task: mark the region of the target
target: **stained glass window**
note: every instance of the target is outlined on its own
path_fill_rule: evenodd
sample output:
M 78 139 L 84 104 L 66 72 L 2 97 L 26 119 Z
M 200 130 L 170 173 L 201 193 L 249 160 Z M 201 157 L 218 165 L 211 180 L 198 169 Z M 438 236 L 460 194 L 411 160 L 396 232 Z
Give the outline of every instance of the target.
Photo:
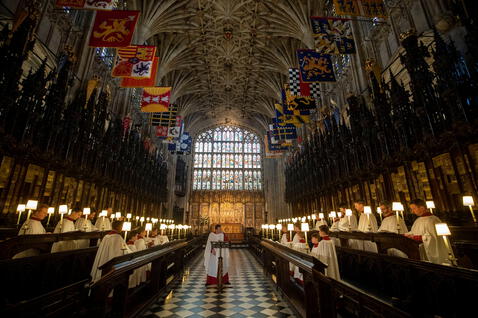
M 246 130 L 237 127 L 229 126 L 220 126 L 200 134 L 195 141 L 194 149 L 195 151 L 194 158 L 193 189 L 198 190 L 262 190 L 262 156 L 261 145 L 258 137 L 254 134 Z

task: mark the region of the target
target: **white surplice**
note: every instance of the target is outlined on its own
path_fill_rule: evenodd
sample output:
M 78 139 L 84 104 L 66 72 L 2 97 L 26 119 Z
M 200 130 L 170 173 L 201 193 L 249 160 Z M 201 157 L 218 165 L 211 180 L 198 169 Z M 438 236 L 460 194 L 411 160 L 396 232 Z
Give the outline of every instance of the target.
M 132 274 L 131 273 L 129 279 L 129 283 L 128 287 L 130 288 L 133 288 L 137 286 L 141 283 L 141 270 L 140 272 L 137 268 L 136 270 L 134 270 Z M 137 251 L 134 242 L 130 241 L 127 244 L 128 249 L 133 253 Z
M 417 218 L 412 226 L 411 231 L 407 234 L 416 235 L 421 235 L 423 243 L 420 246 L 420 253 L 422 260 L 427 260 L 433 263 L 440 264 L 448 262 L 448 251 L 445 245 L 443 238 L 438 236 L 435 228 L 435 224 L 442 223 L 440 219 L 434 215 L 430 215 L 428 216 L 422 216 Z
M 139 283 L 146 282 L 147 278 L 147 276 L 146 272 L 151 269 L 151 265 L 150 263 L 137 269 L 139 277 Z M 141 251 L 146 249 L 147 248 L 145 239 L 143 238 L 138 238 L 134 243 L 134 244 L 136 251 Z
M 112 229 L 110 219 L 107 217 L 98 217 L 97 222 L 96 220 L 95 227 L 96 227 L 98 231 L 108 231 Z
M 18 235 L 27 235 L 46 234 L 46 231 L 41 222 L 41 221 L 31 218 L 29 220 L 25 221 L 19 231 Z M 28 249 L 14 255 L 12 258 L 14 259 L 34 256 L 38 256 L 40 253 L 38 249 Z
M 369 214 L 368 218 L 365 213 L 361 213 L 358 225 L 357 230 L 363 232 L 377 232 L 378 228 L 377 221 L 374 214 Z M 377 247 L 375 243 L 370 241 L 358 240 L 352 239 L 348 241 L 351 248 L 377 253 L 378 251 Z M 370 228 L 368 227 L 370 223 Z
M 51 252 L 52 253 L 71 250 L 78 249 L 78 241 L 76 240 L 70 240 L 66 241 L 62 241 L 53 243 L 52 247 Z M 71 219 L 64 218 L 62 222 L 58 222 L 55 228 L 54 233 L 59 233 L 72 232 L 77 231 L 74 223 Z M 60 231 L 60 224 L 62 224 L 61 229 Z
M 86 232 L 91 232 L 96 230 L 96 228 L 92 223 L 90 219 L 87 219 L 83 217 L 81 217 L 75 221 L 75 226 L 76 230 Z M 88 239 L 80 239 L 82 240 L 77 240 L 77 245 L 79 249 L 84 248 L 88 248 L 90 245 L 90 240 Z
M 400 227 L 400 234 L 408 233 L 408 229 L 404 221 L 400 216 L 398 220 L 398 225 L 396 215 L 393 214 L 384 218 L 383 219 L 380 228 L 379 227 L 378 232 L 383 232 L 398 233 L 398 227 Z M 406 254 L 399 250 L 394 248 L 392 248 L 387 250 L 387 254 L 393 256 L 408 258 Z
M 281 243 L 284 244 L 288 243 L 288 235 L 287 233 L 283 233 L 282 237 L 281 238 Z
M 322 225 L 326 225 L 328 226 L 327 222 L 325 220 L 321 219 L 320 219 L 316 222 L 315 226 L 315 230 L 317 230 L 318 231 L 320 226 Z
M 116 257 L 131 253 L 131 250 L 130 250 L 120 234 L 116 233 L 112 233 L 104 236 L 98 248 L 93 265 L 91 272 L 92 282 L 98 281 L 102 275 L 102 271 L 98 268 L 110 260 Z
M 325 275 L 334 279 L 340 280 L 340 275 L 337 257 L 336 254 L 335 246 L 332 240 L 328 239 L 322 239 L 319 243 L 317 247 L 313 247 L 310 254 L 316 257 L 323 263 L 327 265 L 327 267 L 325 270 Z
M 217 248 L 215 251 L 216 256 L 212 252 L 212 247 L 211 242 L 224 241 L 224 233 L 217 234 L 213 232 L 211 232 L 208 237 L 204 254 L 204 264 L 209 282 L 210 278 L 209 277 L 217 279 L 218 267 L 218 259 L 220 255 L 220 252 Z M 223 265 L 223 269 L 222 273 L 223 277 L 228 275 L 229 259 L 229 248 L 223 248 L 222 251 Z

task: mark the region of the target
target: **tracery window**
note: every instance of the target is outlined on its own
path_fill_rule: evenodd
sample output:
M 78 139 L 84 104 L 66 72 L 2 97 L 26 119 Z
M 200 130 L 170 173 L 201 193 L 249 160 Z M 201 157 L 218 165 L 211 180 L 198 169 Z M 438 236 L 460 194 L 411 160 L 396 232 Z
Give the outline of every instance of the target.
M 193 190 L 262 190 L 262 158 L 261 145 L 258 137 L 254 134 L 246 130 L 237 127 L 229 126 L 220 126 L 204 132 L 197 137 L 194 146 Z

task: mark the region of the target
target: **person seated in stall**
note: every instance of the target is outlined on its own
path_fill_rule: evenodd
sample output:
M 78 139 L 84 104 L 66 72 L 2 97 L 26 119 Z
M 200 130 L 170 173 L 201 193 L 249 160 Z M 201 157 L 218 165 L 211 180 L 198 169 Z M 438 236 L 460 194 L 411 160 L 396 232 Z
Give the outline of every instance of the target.
M 44 204 L 40 204 L 37 209 L 37 210 L 33 212 L 30 218 L 24 222 L 19 231 L 18 235 L 27 235 L 46 234 L 46 231 L 42 224 L 42 220 L 47 216 L 48 206 Z M 27 257 L 36 256 L 40 254 L 40 250 L 31 248 L 33 249 L 28 249 L 18 253 L 13 256 L 13 259 Z
M 58 222 L 54 230 L 54 233 L 59 233 L 72 232 L 77 231 L 75 227 L 75 221 L 79 219 L 82 215 L 82 210 L 78 208 L 74 208 L 71 213 L 71 214 L 66 216 L 62 221 Z M 67 240 L 53 243 L 52 247 L 51 252 L 52 253 L 71 250 L 78 249 L 78 240 Z
M 334 243 L 329 236 L 329 229 L 327 225 L 322 225 L 319 229 L 319 233 L 312 234 L 311 239 L 313 246 L 311 250 L 311 254 L 319 259 L 323 263 L 327 265 L 327 267 L 325 270 L 325 275 L 334 279 L 340 280 L 340 275 L 337 257 Z
M 340 217 L 335 218 L 333 223 L 329 230 L 333 232 L 342 231 L 356 231 L 358 226 L 357 225 L 357 219 L 354 213 L 350 216 L 346 216 L 347 203 L 339 203 L 339 209 L 341 214 Z M 341 246 L 340 239 L 333 237 L 332 240 L 336 246 Z M 323 224 L 326 225 L 328 224 Z
M 298 242 L 292 244 L 292 248 L 301 252 L 308 251 L 308 246 L 306 243 L 305 237 L 304 233 L 299 231 L 299 232 L 295 233 L 298 238 Z M 303 284 L 303 275 L 300 271 L 298 267 L 290 263 L 289 266 L 291 271 L 292 269 L 293 273 L 293 277 L 299 284 Z
M 300 226 L 297 222 L 295 225 L 294 223 L 294 231 L 295 233 L 292 240 L 293 243 L 299 243 L 300 241 L 300 237 L 299 233 L 301 233 Z
M 129 283 L 128 288 L 133 288 L 137 286 L 141 283 L 142 270 L 141 269 L 137 269 L 130 275 L 129 279 Z M 133 232 L 129 232 L 131 233 L 128 236 L 127 243 L 126 241 L 127 246 L 131 252 L 136 252 L 137 250 L 135 245 L 135 241 L 137 241 L 137 234 Z
M 112 226 L 110 221 L 110 217 L 113 212 L 113 210 L 110 206 L 107 210 L 107 216 L 105 217 L 98 217 L 96 221 L 95 226 L 99 231 L 107 231 L 112 229 Z
M 123 221 L 113 221 L 112 226 L 112 230 L 108 234 L 104 236 L 99 245 L 92 268 L 91 272 L 92 284 L 100 279 L 102 275 L 102 271 L 100 267 L 112 259 L 116 257 L 131 253 L 131 251 L 128 247 L 123 238 L 121 232 L 123 225 Z
M 411 212 L 418 217 L 413 224 L 411 230 L 404 235 L 421 243 L 420 246 L 420 255 L 422 260 L 427 260 L 433 263 L 440 264 L 448 262 L 448 251 L 442 238 L 437 236 L 435 224 L 443 222 L 439 218 L 428 211 L 425 201 L 419 199 L 415 199 L 410 201 L 409 205 Z
M 364 213 L 365 201 L 363 200 L 356 200 L 354 203 L 354 207 L 359 215 L 359 220 L 357 230 L 363 232 L 377 232 L 378 228 L 377 220 L 375 216 L 372 212 L 368 216 Z M 370 241 L 352 239 L 348 241 L 351 248 L 377 253 L 378 251 L 377 247 L 375 243 Z
M 75 226 L 76 230 L 85 232 L 89 232 L 96 231 L 96 227 L 93 225 L 92 221 L 96 215 L 96 211 L 92 210 L 90 214 L 86 217 L 87 218 L 83 217 L 78 218 L 75 222 Z M 80 239 L 82 240 L 77 240 L 77 242 L 78 248 L 88 248 L 90 245 L 90 240 L 88 239 Z
M 392 209 L 392 203 L 389 201 L 382 201 L 380 204 L 380 208 L 382 212 L 383 219 L 381 225 L 378 230 L 378 232 L 386 232 L 403 234 L 408 232 L 407 226 L 402 218 L 398 216 L 398 220 Z M 386 250 L 388 255 L 407 258 L 406 254 L 399 250 L 394 248 Z
M 287 227 L 283 226 L 281 232 L 282 232 L 281 241 L 279 241 L 283 244 L 285 244 L 291 241 L 291 239 L 289 237 L 289 231 L 287 231 Z
M 149 236 L 145 237 L 146 246 L 148 247 L 152 247 L 158 245 L 159 245 L 158 234 L 158 229 L 157 227 L 153 227 L 153 228 L 149 234 Z
M 144 227 L 142 227 L 137 230 L 136 235 L 136 240 L 134 241 L 135 249 L 136 251 L 140 251 L 144 250 L 148 248 L 145 240 L 147 232 Z M 138 269 L 139 275 L 139 283 L 145 282 L 147 279 L 147 272 L 151 270 L 151 265 L 150 263 Z

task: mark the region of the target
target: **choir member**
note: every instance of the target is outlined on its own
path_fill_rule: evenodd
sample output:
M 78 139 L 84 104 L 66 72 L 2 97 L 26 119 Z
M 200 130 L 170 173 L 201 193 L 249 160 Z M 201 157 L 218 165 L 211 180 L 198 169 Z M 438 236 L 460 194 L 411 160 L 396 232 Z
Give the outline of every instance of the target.
M 123 239 L 121 232 L 123 224 L 123 221 L 114 221 L 112 225 L 112 230 L 108 234 L 104 236 L 99 245 L 98 249 L 93 265 L 91 272 L 92 281 L 93 283 L 99 280 L 102 275 L 102 270 L 98 268 L 115 257 L 121 256 L 125 254 L 132 253 Z
M 319 229 L 319 233 L 314 233 L 311 238 L 313 245 L 311 252 L 312 255 L 317 257 L 321 262 L 327 265 L 327 267 L 325 270 L 325 275 L 334 279 L 340 280 L 340 276 L 337 257 L 334 243 L 329 236 L 329 229 L 326 225 L 322 225 Z M 321 240 L 319 241 L 319 236 Z
M 298 241 L 297 243 L 293 243 L 293 249 L 304 252 L 304 247 L 306 244 L 305 236 L 303 232 L 299 231 L 296 234 Z M 290 270 L 294 271 L 293 272 L 293 276 L 296 281 L 301 284 L 303 284 L 303 275 L 300 271 L 298 267 L 290 263 L 289 264 Z
M 81 209 L 76 208 L 72 210 L 71 214 L 67 216 L 57 224 L 54 230 L 54 233 L 59 233 L 72 232 L 76 231 L 74 222 L 81 217 L 82 213 Z M 55 242 L 52 246 L 51 253 L 59 252 L 64 251 L 73 250 L 78 248 L 78 240 L 68 240 L 64 241 Z
M 354 207 L 357 211 L 359 215 L 359 220 L 357 230 L 363 232 L 377 232 L 378 228 L 377 221 L 373 213 L 368 214 L 367 216 L 364 212 L 365 201 L 361 200 L 356 200 L 354 203 Z M 349 246 L 352 248 L 372 252 L 378 252 L 376 244 L 370 241 L 360 240 L 349 240 Z
M 282 227 L 282 230 L 281 243 L 284 244 L 288 243 L 290 240 L 289 236 L 289 232 L 288 232 L 286 227 Z
M 100 231 L 107 231 L 112 229 L 112 226 L 110 221 L 110 217 L 113 212 L 113 210 L 111 207 L 107 209 L 107 216 L 105 217 L 98 217 L 97 222 L 96 220 L 95 227 Z
M 301 233 L 300 228 L 301 227 L 297 224 L 294 224 L 294 231 L 295 233 L 292 240 L 293 243 L 299 243 L 300 239 L 299 233 Z
M 384 201 L 380 203 L 380 208 L 382 212 L 383 219 L 381 225 L 378 230 L 378 232 L 387 232 L 403 234 L 408 232 L 407 226 L 402 218 L 398 216 L 398 220 L 392 209 L 392 203 L 388 201 Z M 386 250 L 388 255 L 407 258 L 408 256 L 403 252 L 394 248 Z
M 96 230 L 96 228 L 93 224 L 92 221 L 97 213 L 95 211 L 91 211 L 91 213 L 85 217 L 81 217 L 76 220 L 75 225 L 76 230 L 86 232 L 91 232 Z M 90 240 L 88 239 L 80 239 L 82 240 L 77 240 L 77 244 L 78 248 L 88 248 L 90 245 Z
M 417 215 L 418 217 L 412 226 L 411 231 L 404 235 L 422 243 L 420 246 L 420 253 L 422 260 L 427 260 L 433 263 L 441 264 L 447 261 L 448 255 L 448 251 L 442 238 L 438 237 L 435 227 L 435 224 L 443 222 L 438 217 L 430 213 L 426 206 L 426 202 L 420 199 L 417 199 L 410 201 L 409 206 L 413 214 Z
M 217 284 L 218 263 L 219 251 L 213 248 L 211 242 L 222 241 L 228 241 L 227 236 L 222 232 L 220 224 L 216 224 L 214 232 L 209 233 L 208 239 L 206 245 L 204 256 L 204 265 L 206 270 L 207 276 L 206 285 Z M 222 249 L 223 267 L 222 273 L 223 273 L 222 281 L 225 285 L 229 283 L 228 269 L 229 259 L 229 249 L 226 248 Z
M 358 226 L 357 225 L 357 219 L 354 213 L 350 217 L 346 216 L 347 204 L 342 202 L 339 206 L 339 211 L 340 209 L 341 214 L 340 218 L 336 218 L 331 228 L 330 227 L 330 231 L 351 231 L 357 230 Z M 349 218 L 350 220 L 350 226 L 349 223 Z M 328 224 L 323 224 L 326 225 Z
M 137 251 L 141 251 L 147 249 L 147 244 L 145 239 L 146 237 L 146 233 L 147 233 L 144 227 L 141 227 L 137 232 L 136 236 L 137 238 L 134 243 L 136 252 Z M 139 277 L 139 283 L 144 282 L 147 280 L 147 271 L 150 271 L 151 267 L 150 263 L 138 269 Z
M 46 234 L 46 231 L 41 222 L 47 216 L 48 206 L 44 204 L 40 204 L 37 210 L 33 212 L 30 218 L 24 222 L 19 231 L 18 235 L 29 235 L 42 234 Z M 25 257 L 36 256 L 40 254 L 39 250 L 35 249 L 28 249 L 14 255 L 13 258 L 21 258 Z

